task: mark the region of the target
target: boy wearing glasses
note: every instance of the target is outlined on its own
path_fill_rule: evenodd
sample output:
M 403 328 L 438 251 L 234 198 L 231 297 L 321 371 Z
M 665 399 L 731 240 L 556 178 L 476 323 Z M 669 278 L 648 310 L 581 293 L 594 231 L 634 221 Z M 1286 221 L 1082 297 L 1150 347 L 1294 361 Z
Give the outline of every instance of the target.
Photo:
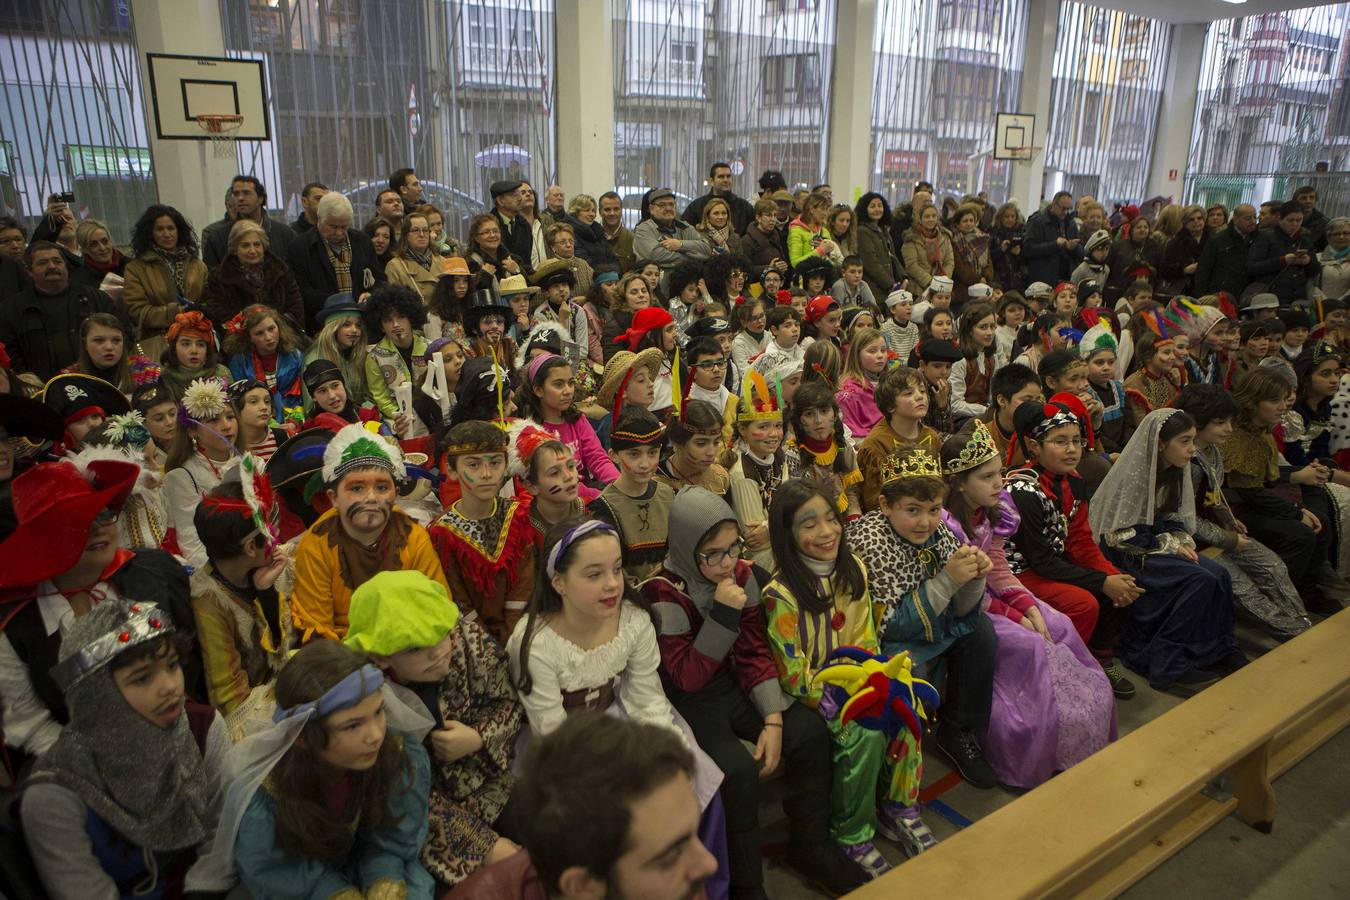
M 725 378 L 729 361 L 717 340 L 710 337 L 700 337 L 691 341 L 685 351 L 685 357 L 689 363 L 689 384 L 688 399 L 708 402 L 720 411 L 725 425 L 723 430 L 725 443 L 729 447 L 732 441 L 738 398 L 726 387 Z
M 769 574 L 745 559 L 736 515 L 725 501 L 700 487 L 679 491 L 671 505 L 666 566 L 639 587 L 657 623 L 661 678 L 670 701 L 688 723 L 698 743 L 725 774 L 720 790 L 724 808 L 732 896 L 764 896 L 759 814 L 761 779 L 786 763 L 783 806 L 788 822 L 788 850 L 783 860 L 807 879 L 837 895 L 862 885 L 867 876 L 830 841 L 828 826 L 831 783 L 831 743 L 825 720 L 804 705 L 792 703 L 779 684 L 760 599 L 760 585 L 769 583 Z M 755 742 L 753 752 L 741 740 Z

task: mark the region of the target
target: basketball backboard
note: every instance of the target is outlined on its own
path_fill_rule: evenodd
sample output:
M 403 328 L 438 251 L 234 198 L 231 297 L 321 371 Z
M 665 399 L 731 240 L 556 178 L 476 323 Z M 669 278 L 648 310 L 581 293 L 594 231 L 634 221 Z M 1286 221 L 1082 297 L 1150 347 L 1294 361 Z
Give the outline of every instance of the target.
M 244 118 L 236 140 L 270 141 L 270 122 L 267 112 L 264 63 L 258 60 L 148 53 L 146 57 L 157 136 L 161 140 L 206 140 L 210 138 L 196 119 L 204 115 L 238 115 Z
M 993 153 L 994 159 L 1005 160 L 1026 160 L 1032 157 L 1035 115 L 1012 113 L 997 113 L 996 118 L 995 136 Z

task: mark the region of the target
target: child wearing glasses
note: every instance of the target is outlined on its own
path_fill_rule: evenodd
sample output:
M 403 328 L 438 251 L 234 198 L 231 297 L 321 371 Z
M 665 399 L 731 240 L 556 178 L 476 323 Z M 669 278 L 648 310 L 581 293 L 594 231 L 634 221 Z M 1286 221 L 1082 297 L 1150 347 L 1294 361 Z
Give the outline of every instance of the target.
M 686 719 L 700 746 L 721 769 L 731 887 L 733 896 L 763 896 L 760 817 L 760 780 L 786 762 L 788 773 L 783 785 L 789 838 L 785 861 L 808 880 L 838 895 L 861 885 L 868 876 L 830 840 L 831 744 L 825 720 L 801 704 L 794 704 L 780 686 L 760 601 L 760 586 L 769 582 L 769 574 L 745 560 L 736 515 L 725 501 L 699 486 L 679 491 L 670 508 L 668 552 L 664 568 L 640 587 L 656 620 L 662 681 L 672 706 Z M 755 742 L 753 752 L 741 740 Z
M 685 356 L 689 364 L 689 380 L 688 399 L 708 402 L 721 412 L 724 423 L 724 438 L 728 447 L 732 442 L 738 399 L 726 386 L 725 377 L 728 361 L 716 339 L 711 337 L 700 337 L 691 341 L 685 350 Z

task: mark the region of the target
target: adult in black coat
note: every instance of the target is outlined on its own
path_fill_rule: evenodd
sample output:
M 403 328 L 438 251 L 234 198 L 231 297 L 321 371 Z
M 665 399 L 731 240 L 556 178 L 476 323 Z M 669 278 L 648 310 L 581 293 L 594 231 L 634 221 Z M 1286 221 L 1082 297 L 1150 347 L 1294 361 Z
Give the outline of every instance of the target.
M 262 226 L 267 233 L 269 250 L 283 259 L 296 235 L 289 224 L 271 219 L 265 213 L 267 197 L 265 188 L 259 180 L 251 176 L 237 176 L 231 184 L 231 195 L 234 211 L 234 217 L 227 216 L 206 226 L 201 233 L 202 259 L 210 269 L 217 266 L 229 255 L 228 242 L 230 232 L 237 219 L 252 219 Z
M 133 332 L 124 307 L 104 293 L 90 287 L 72 285 L 61 248 L 47 241 L 32 243 L 27 252 L 29 272 L 32 281 L 19 292 L 0 301 L 0 343 L 4 344 L 11 359 L 11 370 L 18 373 L 30 372 L 44 381 L 78 360 L 81 343 L 79 333 L 81 325 L 90 314 L 97 312 L 111 313 L 121 320 L 128 335 Z
M 312 335 L 318 333 L 316 317 L 328 296 L 348 290 L 360 303 L 375 286 L 386 282 L 385 274 L 376 257 L 373 245 L 365 234 L 352 228 L 353 211 L 349 201 L 338 192 L 329 192 L 320 200 L 317 214 L 319 223 L 311 231 L 296 236 L 290 248 L 287 261 L 303 298 L 307 331 Z M 332 260 L 333 252 L 342 255 L 350 266 L 350 285 L 339 286 Z
M 1035 213 L 1028 218 L 1024 232 L 1023 248 L 1021 256 L 1026 263 L 1028 282 L 1041 281 L 1052 285 L 1068 279 L 1083 255 L 1074 216 L 1074 202 L 1071 194 L 1060 190 L 1046 208 Z
M 618 258 L 605 235 L 603 227 L 597 217 L 596 203 L 586 195 L 576 195 L 569 206 L 569 211 L 557 217 L 555 221 L 572 226 L 575 238 L 575 254 L 590 264 L 593 269 L 601 265 L 608 265 L 617 268 L 619 264 Z M 590 222 L 583 220 L 582 216 L 586 217 Z
M 1313 248 L 1316 237 L 1303 230 L 1304 208 L 1296 201 L 1288 201 L 1275 212 L 1275 221 L 1272 226 L 1259 231 L 1247 259 L 1247 272 L 1252 282 L 1266 284 L 1265 291 L 1276 295 L 1283 305 L 1307 299 L 1307 285 L 1310 280 L 1315 280 L 1322 267 Z
M 1212 235 L 1202 249 L 1198 268 L 1194 274 L 1194 289 L 1197 296 L 1222 292 L 1229 294 L 1236 300 L 1241 297 L 1250 280 L 1246 268 L 1248 256 L 1257 234 L 1257 212 L 1251 204 L 1241 204 L 1235 207 L 1227 225 Z
M 530 225 L 519 211 L 525 200 L 521 190 L 523 182 L 511 180 L 494 182 L 490 188 L 494 208 L 492 213 L 498 220 L 502 236 L 502 243 L 506 250 L 521 263 L 527 276 L 532 270 L 530 263 L 533 247 L 533 233 Z
M 684 221 L 696 224 L 702 220 L 703 209 L 710 200 L 719 198 L 728 203 L 733 231 L 742 236 L 754 219 L 754 211 L 751 203 L 735 194 L 731 189 L 732 179 L 731 169 L 727 163 L 717 162 L 710 167 L 709 180 L 710 189 L 708 193 L 693 200 L 684 211 L 682 217 Z

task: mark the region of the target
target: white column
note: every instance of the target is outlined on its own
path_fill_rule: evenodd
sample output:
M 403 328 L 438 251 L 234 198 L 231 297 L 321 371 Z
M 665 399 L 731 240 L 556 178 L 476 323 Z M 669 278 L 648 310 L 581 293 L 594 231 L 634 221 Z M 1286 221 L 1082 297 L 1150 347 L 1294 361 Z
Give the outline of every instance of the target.
M 1154 140 L 1148 187 L 1144 197 L 1168 196 L 1181 201 L 1198 98 L 1201 63 L 1207 27 L 1203 24 L 1173 25 L 1161 104 Z
M 555 114 L 558 154 L 558 179 L 568 196 L 584 192 L 595 196 L 613 189 L 615 181 L 615 147 L 613 19 L 613 0 L 558 0 L 555 12 L 557 100 Z
M 834 76 L 831 88 L 828 159 L 828 177 L 836 202 L 855 203 L 858 196 L 870 189 L 872 104 L 875 58 L 873 43 L 876 15 L 876 0 L 838 0 Z
M 1023 74 L 1020 84 L 1017 113 L 1035 115 L 1032 142 L 1035 148 L 1030 159 L 1013 163 L 1011 198 L 1019 203 L 1025 216 L 1037 211 L 1042 198 L 1045 163 L 1045 146 L 1050 123 L 1050 105 L 1054 56 L 1059 5 L 1058 0 L 1030 0 Z
M 147 131 L 152 163 L 160 202 L 173 206 L 183 213 L 199 234 L 204 227 L 222 216 L 224 207 L 223 198 L 237 169 L 236 158 L 220 159 L 215 156 L 209 141 L 159 140 L 156 135 L 145 53 L 163 53 L 225 57 L 223 31 L 218 0 L 130 0 L 142 82 L 142 96 L 146 98 Z

